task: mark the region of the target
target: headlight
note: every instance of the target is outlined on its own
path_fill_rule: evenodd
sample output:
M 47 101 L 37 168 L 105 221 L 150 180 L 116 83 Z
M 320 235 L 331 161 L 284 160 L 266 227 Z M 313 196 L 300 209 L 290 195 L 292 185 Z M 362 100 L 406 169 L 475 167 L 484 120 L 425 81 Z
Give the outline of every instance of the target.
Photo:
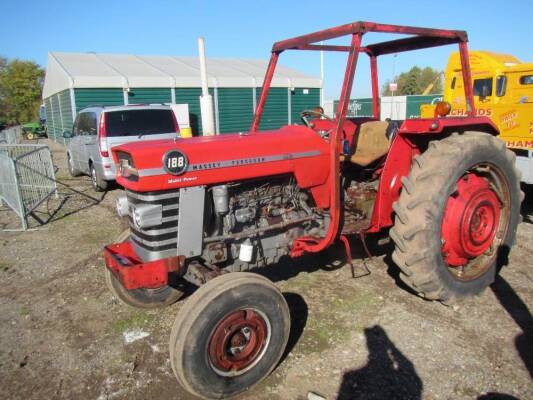
M 142 229 L 160 225 L 162 224 L 162 204 L 151 205 L 153 204 L 140 204 L 142 205 L 132 206 L 132 218 L 134 223 L 137 228 Z
M 119 216 L 122 217 L 129 215 L 129 204 L 126 195 L 122 194 L 116 199 L 116 209 Z
M 136 209 L 138 208 L 133 208 L 132 213 L 132 218 L 134 223 L 136 227 L 141 228 L 142 228 L 142 218 L 140 212 Z

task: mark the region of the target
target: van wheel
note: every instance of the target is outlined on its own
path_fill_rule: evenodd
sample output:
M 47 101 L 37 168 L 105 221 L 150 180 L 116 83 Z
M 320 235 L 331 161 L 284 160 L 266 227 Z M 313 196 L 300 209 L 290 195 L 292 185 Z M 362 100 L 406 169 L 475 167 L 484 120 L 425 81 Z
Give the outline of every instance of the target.
M 288 306 L 281 292 L 267 278 L 251 273 L 235 272 L 222 275 L 211 280 L 202 286 L 188 299 L 180 310 L 172 329 L 170 340 L 170 356 L 172 368 L 179 383 L 190 393 L 201 398 L 210 399 L 219 399 L 232 397 L 252 387 L 268 376 L 278 363 L 284 351 L 289 336 L 290 318 Z
M 67 154 L 67 164 L 69 173 L 72 177 L 76 177 L 81 175 L 80 171 L 77 170 L 73 165 L 72 159 L 70 154 Z
M 515 154 L 505 148 L 504 142 L 488 134 L 480 132 L 467 132 L 431 142 L 429 148 L 421 155 L 415 158 L 410 174 L 402 180 L 403 188 L 398 202 L 393 205 L 396 215 L 395 224 L 390 234 L 395 243 L 393 259 L 401 270 L 400 278 L 420 295 L 431 300 L 438 300 L 446 304 L 451 304 L 466 297 L 478 294 L 493 282 L 500 268 L 506 264 L 508 254 L 515 241 L 517 225 L 520 221 L 520 204 L 523 198 L 520 188 L 520 174 L 515 165 Z
M 92 185 L 95 191 L 100 192 L 105 191 L 108 189 L 109 183 L 101 178 L 97 172 L 94 166 L 95 165 L 91 163 L 90 168 L 90 174 Z
M 164 307 L 172 304 L 179 300 L 183 295 L 183 291 L 170 286 L 165 286 L 155 289 L 141 289 L 127 290 L 117 279 L 109 269 L 110 268 L 105 267 L 105 278 L 108 289 L 120 300 L 127 305 L 138 308 L 151 309 Z

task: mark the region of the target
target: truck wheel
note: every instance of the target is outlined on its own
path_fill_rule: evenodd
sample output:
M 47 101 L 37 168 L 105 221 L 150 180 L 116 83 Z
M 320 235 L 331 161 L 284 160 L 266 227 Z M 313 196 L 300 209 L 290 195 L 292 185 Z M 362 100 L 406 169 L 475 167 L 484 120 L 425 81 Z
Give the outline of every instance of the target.
M 91 162 L 90 167 L 90 172 L 91 182 L 93 187 L 95 191 L 99 192 L 106 191 L 108 188 L 108 182 L 101 178 L 97 172 L 94 166 Z
M 67 154 L 67 162 L 69 174 L 73 177 L 76 177 L 80 175 L 81 174 L 73 165 L 73 163 L 70 154 Z
M 504 142 L 488 134 L 480 132 L 467 132 L 461 135 L 455 134 L 444 139 L 431 142 L 428 149 L 420 156 L 415 157 L 409 177 L 403 178 L 403 188 L 398 202 L 394 203 L 395 223 L 389 234 L 395 243 L 393 259 L 401 270 L 400 278 L 423 297 L 449 304 L 466 297 L 477 294 L 493 282 L 498 271 L 506 262 L 506 257 L 515 240 L 517 225 L 520 221 L 520 204 L 523 198 L 520 188 L 520 173 L 514 166 L 515 154 L 505 148 Z
M 290 319 L 288 306 L 281 292 L 268 279 L 252 273 L 234 272 L 217 277 L 200 287 L 186 302 L 178 314 L 172 329 L 170 340 L 170 352 L 172 368 L 178 381 L 188 392 L 202 398 L 213 399 L 227 398 L 247 390 L 269 375 L 281 358 L 287 343 L 290 327 Z
M 181 290 L 168 286 L 155 289 L 143 289 L 127 290 L 117 279 L 109 269 L 110 268 L 105 267 L 105 277 L 106 283 L 110 291 L 121 301 L 130 306 L 138 308 L 151 309 L 164 307 L 174 303 L 182 297 L 183 293 Z

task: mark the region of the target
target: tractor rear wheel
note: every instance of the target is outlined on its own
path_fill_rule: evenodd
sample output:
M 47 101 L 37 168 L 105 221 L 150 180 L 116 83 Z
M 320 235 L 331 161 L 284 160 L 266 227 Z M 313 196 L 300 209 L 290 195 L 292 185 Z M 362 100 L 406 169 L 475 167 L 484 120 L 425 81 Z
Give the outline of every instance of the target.
M 214 399 L 227 398 L 238 394 L 250 388 L 266 377 L 278 363 L 284 351 L 289 336 L 290 322 L 289 310 L 283 295 L 268 279 L 252 273 L 235 272 L 222 275 L 209 281 L 198 289 L 185 303 L 178 314 L 172 330 L 170 341 L 170 355 L 173 371 L 178 381 L 188 392 L 201 398 Z
M 520 204 L 523 198 L 520 188 L 520 173 L 515 167 L 515 154 L 505 148 L 504 142 L 488 134 L 480 132 L 466 132 L 460 135 L 456 133 L 444 139 L 431 142 L 427 150 L 415 158 L 409 176 L 402 179 L 403 187 L 399 200 L 394 205 L 395 223 L 389 234 L 395 243 L 393 259 L 401 270 L 400 277 L 410 287 L 423 297 L 449 304 L 466 297 L 477 294 L 493 282 L 499 270 L 507 261 L 507 255 L 515 240 L 517 225 L 520 221 Z

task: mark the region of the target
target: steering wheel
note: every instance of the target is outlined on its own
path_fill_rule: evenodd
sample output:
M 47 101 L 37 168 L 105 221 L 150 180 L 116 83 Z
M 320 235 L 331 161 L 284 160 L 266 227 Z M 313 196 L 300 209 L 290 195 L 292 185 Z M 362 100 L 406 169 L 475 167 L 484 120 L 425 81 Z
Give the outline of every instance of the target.
M 313 128 L 312 123 L 308 120 L 311 119 L 326 119 L 332 122 L 334 122 L 334 120 L 325 114 L 323 108 L 319 106 L 312 110 L 303 110 L 300 114 L 300 116 L 305 125 L 310 128 Z

